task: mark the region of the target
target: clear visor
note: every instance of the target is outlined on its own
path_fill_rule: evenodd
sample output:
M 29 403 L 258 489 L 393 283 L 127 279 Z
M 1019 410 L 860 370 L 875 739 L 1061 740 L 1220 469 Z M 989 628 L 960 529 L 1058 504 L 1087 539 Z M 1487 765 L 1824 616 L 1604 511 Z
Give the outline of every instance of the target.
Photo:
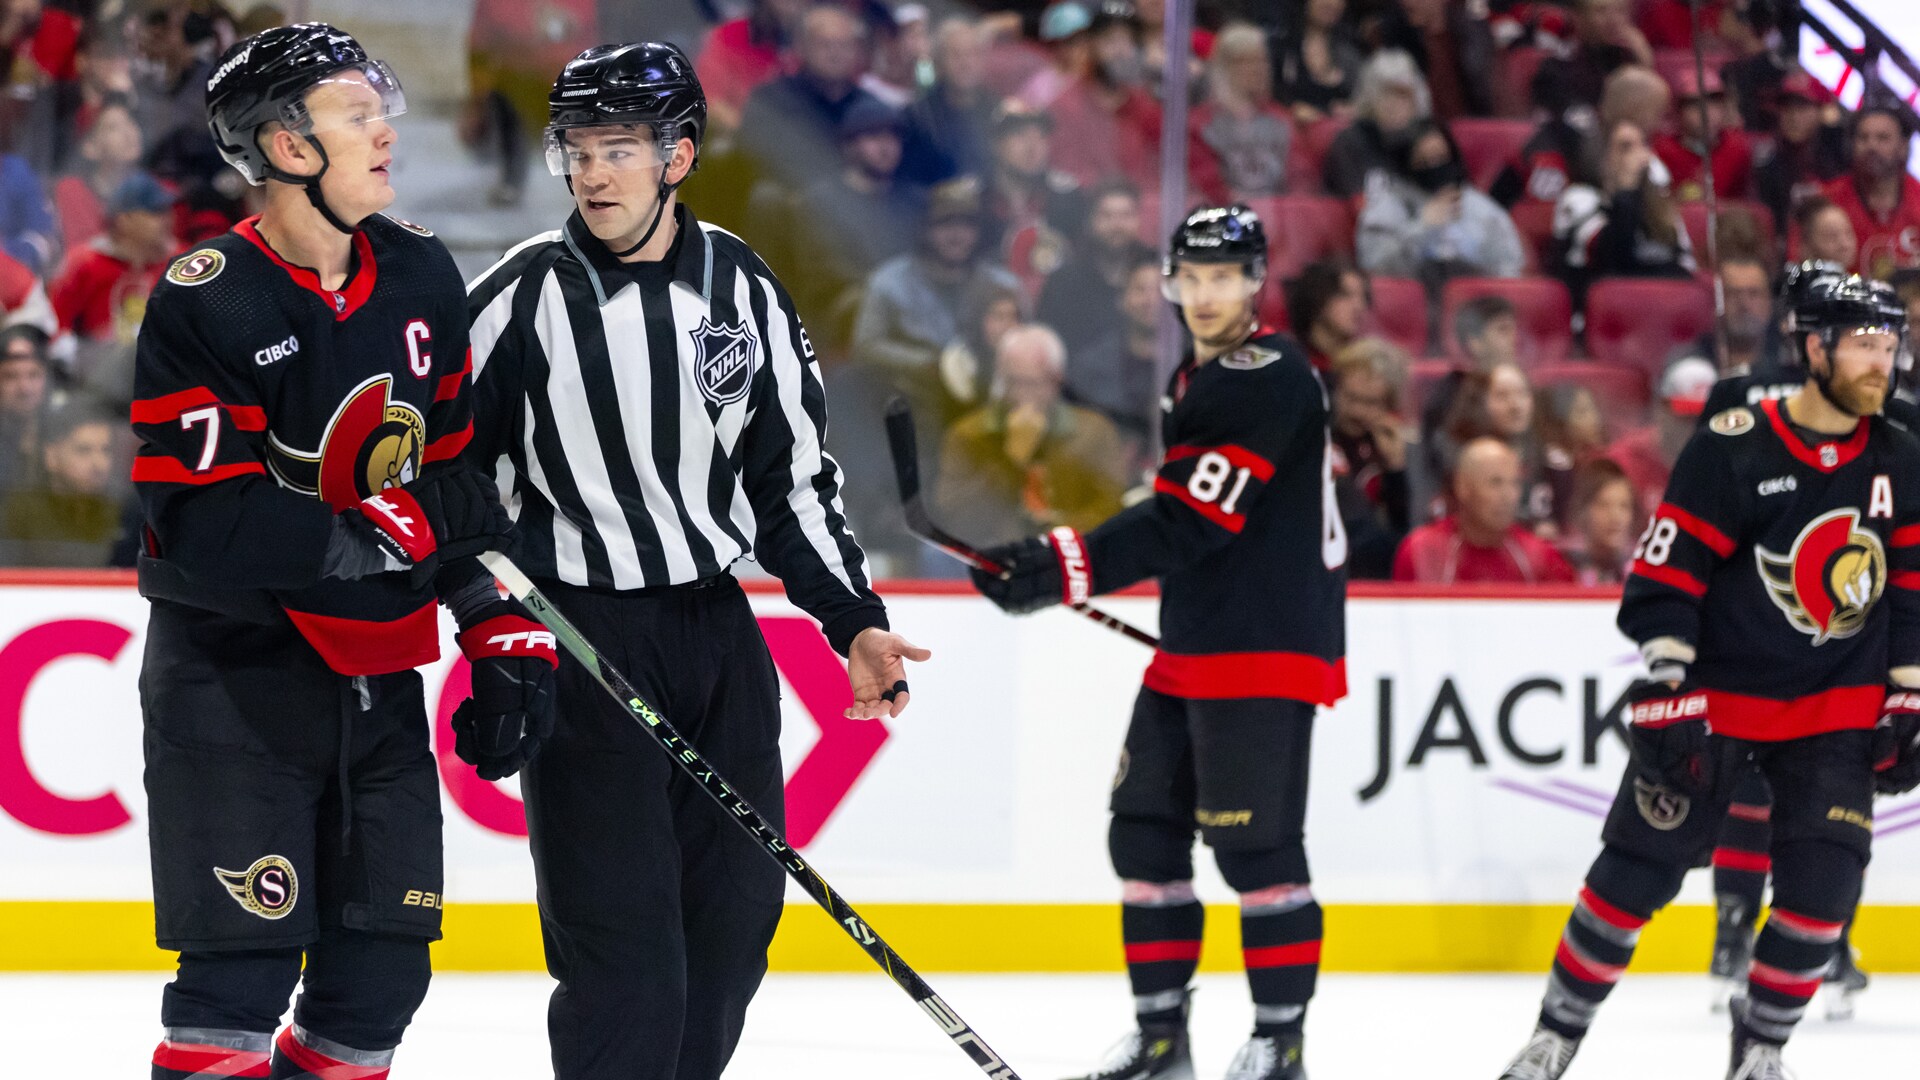
M 576 176 L 600 166 L 614 171 L 637 171 L 659 169 L 671 159 L 671 146 L 661 144 L 650 125 L 608 125 L 592 127 L 548 128 L 544 136 L 544 150 L 550 173 L 555 176 Z
M 1184 264 L 1175 268 L 1174 273 L 1162 277 L 1161 288 L 1165 299 L 1184 307 L 1239 304 L 1257 296 L 1263 284 L 1263 278 L 1252 274 L 1243 264 Z
M 1857 325 L 1839 333 L 1838 339 L 1883 336 L 1891 337 L 1894 343 L 1895 370 L 1908 373 L 1914 366 L 1914 358 L 1905 323 L 1890 323 Z
M 334 72 L 319 81 L 297 102 L 287 106 L 284 121 L 289 129 L 305 134 L 316 134 L 358 127 L 399 116 L 406 111 L 405 96 L 398 79 L 383 61 L 369 61 L 359 65 Z

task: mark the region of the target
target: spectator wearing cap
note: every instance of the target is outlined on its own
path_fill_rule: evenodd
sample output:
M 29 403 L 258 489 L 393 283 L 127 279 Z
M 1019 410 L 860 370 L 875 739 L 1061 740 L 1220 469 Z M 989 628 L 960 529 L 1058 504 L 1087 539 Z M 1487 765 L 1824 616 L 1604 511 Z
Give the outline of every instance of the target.
M 127 529 L 128 508 L 111 493 L 110 482 L 113 474 L 115 425 L 108 417 L 73 403 L 48 413 L 40 454 L 39 482 L 9 494 L 0 506 L 0 562 L 21 566 L 84 568 L 107 566 L 113 551 Z
M 1595 458 L 1580 465 L 1574 472 L 1571 501 L 1570 529 L 1559 549 L 1573 570 L 1575 584 L 1590 586 L 1622 585 L 1636 544 L 1636 531 L 1640 524 L 1639 501 L 1632 483 L 1620 466 L 1605 458 Z
M 983 238 L 984 250 L 993 252 L 1022 282 L 1029 298 L 1036 298 L 1045 279 L 1064 263 L 1087 217 L 1085 197 L 1074 177 L 1052 167 L 1054 121 L 1050 115 L 1010 97 L 997 108 L 992 125 L 992 164 L 986 189 L 987 230 Z
M 132 345 L 143 317 L 146 299 L 170 255 L 179 247 L 173 231 L 174 196 L 149 173 L 137 173 L 125 179 L 107 203 L 108 230 L 86 246 L 69 253 L 53 283 L 50 295 L 63 332 L 87 341 Z
M 859 103 L 878 101 L 857 84 L 868 65 L 869 38 L 866 26 L 855 16 L 837 5 L 822 4 L 805 11 L 794 46 L 798 68 L 793 74 L 772 80 L 751 92 L 743 111 L 737 143 L 761 175 L 793 193 L 839 170 L 838 129 L 847 112 Z
M 1670 173 L 1650 148 L 1644 128 L 1623 119 L 1611 125 L 1601 166 L 1601 186 L 1580 184 L 1570 187 L 1555 206 L 1553 233 L 1557 253 L 1554 270 L 1573 292 L 1576 310 L 1584 307 L 1586 291 L 1592 281 L 1605 276 L 1689 277 L 1698 269 L 1690 241 L 1670 192 Z
M 1286 284 L 1285 297 L 1289 321 L 1294 334 L 1306 349 L 1311 363 L 1319 371 L 1328 371 L 1333 357 L 1359 338 L 1366 322 L 1370 303 L 1367 278 L 1351 261 L 1341 257 L 1318 260 L 1302 269 L 1300 275 Z
M 984 84 L 984 55 L 987 45 L 986 31 L 977 20 L 952 16 L 941 23 L 933 36 L 931 57 L 934 81 L 908 111 L 913 125 L 924 134 L 939 160 L 939 175 L 923 178 L 931 183 L 959 175 L 985 176 L 991 161 L 989 139 L 994 103 Z
M 1355 120 L 1332 141 L 1323 165 L 1323 185 L 1328 194 L 1344 199 L 1362 196 L 1377 177 L 1382 183 L 1393 168 L 1396 157 L 1405 153 L 1422 122 L 1432 117 L 1431 96 L 1424 78 L 1412 57 L 1402 50 L 1383 50 L 1374 54 L 1362 70 L 1354 100 Z
M 928 9 L 918 1 L 894 4 L 869 4 L 869 26 L 874 38 L 873 62 L 861 81 L 861 86 L 890 106 L 903 110 L 915 100 L 924 88 L 923 76 L 930 76 L 931 42 Z
M 40 482 L 40 447 L 45 415 L 52 396 L 51 366 L 48 355 L 48 336 L 33 327 L 15 326 L 0 331 L 0 499 L 17 490 L 32 487 Z
M 708 101 L 710 127 L 716 132 L 730 132 L 740 128 L 742 112 L 753 90 L 780 75 L 781 52 L 791 42 L 811 0 L 753 0 L 746 14 L 717 24 L 705 37 L 694 64 Z
M 107 229 L 107 201 L 127 178 L 138 171 L 142 153 L 142 139 L 130 98 L 115 98 L 102 103 L 93 113 L 89 126 L 84 130 L 78 147 L 79 169 L 54 183 L 53 202 L 61 227 L 63 251 L 73 251 L 82 248 Z
M 1864 275 L 1885 281 L 1897 269 L 1920 264 L 1920 184 L 1908 172 L 1912 135 L 1902 114 L 1891 107 L 1867 107 L 1853 114 L 1850 131 L 1851 172 L 1827 185 L 1823 193 L 1849 215 L 1860 245 L 1857 267 Z
M 1103 0 L 1090 17 L 1086 28 L 1074 36 L 1085 39 L 1085 48 L 1068 54 L 1078 58 L 1065 83 L 1047 100 L 1021 95 L 1029 106 L 1045 109 L 1071 138 L 1060 140 L 1053 148 L 1053 165 L 1085 186 L 1113 176 L 1125 177 L 1143 189 L 1157 188 L 1162 117 L 1158 103 L 1147 88 L 1140 22 L 1130 0 Z
M 1755 194 L 1773 213 L 1777 233 L 1786 233 L 1794 207 L 1809 197 L 1819 195 L 1824 186 L 1847 172 L 1845 127 L 1828 121 L 1828 112 L 1839 113 L 1829 93 L 1805 71 L 1795 67 L 1779 83 L 1777 98 L 1777 122 L 1772 130 L 1773 138 L 1763 145 L 1755 166 Z
M 1450 133 L 1436 122 L 1422 125 L 1409 145 L 1397 155 L 1385 181 L 1369 184 L 1358 222 L 1357 249 L 1360 267 L 1371 275 L 1416 278 L 1434 287 L 1454 276 L 1516 278 L 1524 269 L 1525 255 L 1517 229 L 1503 208 L 1470 183 Z
M 1444 122 L 1470 116 L 1489 116 L 1493 110 L 1493 77 L 1495 70 L 1495 45 L 1488 24 L 1485 4 L 1453 0 L 1399 0 L 1399 4 L 1387 8 L 1377 32 L 1379 47 L 1405 49 L 1420 65 L 1432 94 L 1434 115 Z
M 1654 139 L 1653 148 L 1670 173 L 1674 197 L 1683 203 L 1704 200 L 1707 169 L 1711 171 L 1716 197 L 1723 200 L 1746 199 L 1753 193 L 1754 149 L 1751 137 L 1738 125 L 1729 108 L 1727 96 L 1719 75 L 1709 66 L 1703 83 L 1693 68 L 1684 69 L 1676 78 L 1674 128 Z
M 1395 558 L 1393 578 L 1397 581 L 1431 584 L 1487 583 L 1512 585 L 1572 582 L 1573 571 L 1553 546 L 1517 522 L 1521 492 L 1520 457 L 1500 439 L 1478 438 L 1461 448 L 1450 483 L 1451 511 L 1441 520 L 1413 530 L 1401 544 Z
M 1833 201 L 1821 195 L 1814 195 L 1799 203 L 1793 218 L 1793 246 L 1798 258 L 1836 263 L 1851 272 L 1858 271 L 1860 247 L 1851 216 Z
M 1719 374 L 1714 362 L 1696 355 L 1679 358 L 1667 366 L 1659 382 L 1653 424 L 1619 438 L 1604 454 L 1621 467 L 1641 497 L 1640 520 L 1647 520 L 1656 510 L 1681 449 L 1693 432 Z
M 1139 192 L 1124 180 L 1111 180 L 1095 186 L 1086 195 L 1088 214 L 1081 239 L 1057 271 L 1047 277 L 1039 295 L 1036 319 L 1054 329 L 1064 341 L 1070 355 L 1079 353 L 1110 332 L 1116 316 L 1118 298 L 1130 270 L 1146 247 L 1139 238 L 1142 224 Z
M 1272 71 L 1266 34 L 1249 23 L 1233 23 L 1222 29 L 1207 67 L 1208 100 L 1195 108 L 1190 116 L 1189 176 L 1194 186 L 1215 204 L 1284 194 L 1287 186 L 1287 166 L 1293 138 L 1293 125 L 1286 109 L 1274 101 Z
M 1347 20 L 1347 0 L 1293 0 L 1295 12 L 1285 31 L 1273 37 L 1273 96 L 1288 107 L 1297 123 L 1310 124 L 1331 117 L 1348 115 L 1366 55 Z
M 1094 62 L 1092 31 L 1096 0 L 1056 0 L 1041 11 L 1037 29 L 1039 40 L 1046 53 L 1047 63 L 1022 83 L 1014 96 L 1037 110 L 1046 110 L 1065 89 L 1091 69 Z
M 1654 51 L 1632 20 L 1633 0 L 1573 0 L 1574 43 L 1563 55 L 1548 58 L 1540 67 L 1538 77 L 1558 85 L 1558 93 L 1570 101 L 1597 108 L 1608 77 L 1621 67 L 1631 64 L 1653 67 Z
M 944 384 L 971 386 L 978 376 L 979 361 L 966 346 L 968 314 L 984 309 L 984 297 L 997 290 L 1019 290 L 1019 284 L 1005 268 L 989 265 L 980 258 L 982 206 L 977 181 L 963 177 L 938 186 L 931 192 L 926 221 L 915 249 L 879 265 L 869 280 L 859 307 L 853 334 L 853 360 L 891 381 L 895 388 L 911 397 L 931 420 L 952 416 L 955 395 L 945 391 Z M 943 371 L 942 364 L 974 370 Z

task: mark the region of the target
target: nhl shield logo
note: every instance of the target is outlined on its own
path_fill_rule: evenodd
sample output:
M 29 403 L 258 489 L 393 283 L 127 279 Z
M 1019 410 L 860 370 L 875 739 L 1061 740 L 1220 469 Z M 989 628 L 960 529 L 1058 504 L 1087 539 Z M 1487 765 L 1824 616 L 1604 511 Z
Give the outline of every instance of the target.
M 704 316 L 699 327 L 690 333 L 693 342 L 695 375 L 703 396 L 714 405 L 723 407 L 743 399 L 751 387 L 757 344 L 743 323 L 717 326 Z

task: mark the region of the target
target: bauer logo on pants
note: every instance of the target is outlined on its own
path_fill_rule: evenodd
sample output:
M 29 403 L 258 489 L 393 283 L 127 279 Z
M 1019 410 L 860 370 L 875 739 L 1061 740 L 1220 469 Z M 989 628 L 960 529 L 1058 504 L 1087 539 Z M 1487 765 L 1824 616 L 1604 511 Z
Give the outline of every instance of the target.
M 265 855 L 243 871 L 233 871 L 216 867 L 213 872 L 237 903 L 250 912 L 264 919 L 275 920 L 282 918 L 294 908 L 298 893 L 297 877 L 289 861 L 278 855 Z

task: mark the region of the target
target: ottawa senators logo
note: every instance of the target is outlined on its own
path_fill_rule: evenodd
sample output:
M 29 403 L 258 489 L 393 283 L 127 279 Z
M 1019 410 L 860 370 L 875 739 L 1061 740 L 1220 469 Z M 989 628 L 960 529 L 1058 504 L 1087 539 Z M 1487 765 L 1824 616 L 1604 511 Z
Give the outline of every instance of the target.
M 243 871 L 228 870 L 217 867 L 213 868 L 214 874 L 232 897 L 246 910 L 264 919 L 277 920 L 292 912 L 298 897 L 297 877 L 289 861 L 282 856 L 269 854 L 260 858 Z
M 1755 545 L 1757 569 L 1772 599 L 1796 629 L 1813 637 L 1815 646 L 1857 634 L 1888 582 L 1887 559 L 1882 541 L 1875 533 L 1861 528 L 1858 509 L 1849 508 L 1828 512 L 1810 523 L 1799 533 L 1789 553 L 1782 555 Z
M 391 398 L 392 375 L 370 377 L 352 391 L 337 409 L 318 448 L 310 451 L 290 447 L 269 434 L 269 463 L 282 485 L 322 499 L 338 510 L 354 505 L 388 487 L 404 485 L 420 474 L 426 440 L 424 418 L 412 404 Z

